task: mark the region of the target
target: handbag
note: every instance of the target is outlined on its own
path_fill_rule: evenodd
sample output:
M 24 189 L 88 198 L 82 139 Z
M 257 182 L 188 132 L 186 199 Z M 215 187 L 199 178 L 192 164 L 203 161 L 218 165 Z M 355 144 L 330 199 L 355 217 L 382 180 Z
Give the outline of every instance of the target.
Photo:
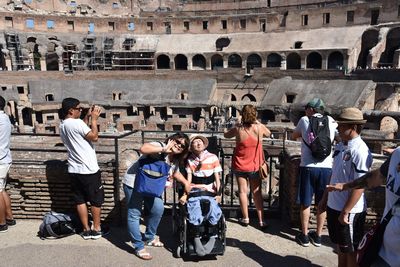
M 260 163 L 259 166 L 259 176 L 261 180 L 264 180 L 268 178 L 269 174 L 269 167 L 265 159 L 264 152 L 263 153 L 263 157 L 261 158 L 259 158 Z M 258 145 L 260 141 L 260 138 L 258 130 L 257 133 L 257 137 L 258 135 L 257 141 L 257 145 L 256 149 L 258 149 Z M 257 152 L 256 155 L 257 157 Z
M 376 260 L 379 254 L 380 249 L 382 245 L 384 233 L 387 225 L 392 217 L 392 210 L 394 206 L 400 204 L 400 197 L 393 206 L 391 210 L 389 210 L 385 217 L 379 222 L 376 223 L 370 230 L 366 232 L 359 244 L 357 251 L 357 262 L 360 267 L 370 267 L 372 263 Z
M 169 176 L 170 165 L 163 160 L 158 159 L 154 159 L 150 157 L 147 157 L 139 160 L 139 167 L 136 174 L 135 185 L 134 190 L 146 196 L 155 197 L 160 197 L 164 191 L 166 184 L 167 180 Z

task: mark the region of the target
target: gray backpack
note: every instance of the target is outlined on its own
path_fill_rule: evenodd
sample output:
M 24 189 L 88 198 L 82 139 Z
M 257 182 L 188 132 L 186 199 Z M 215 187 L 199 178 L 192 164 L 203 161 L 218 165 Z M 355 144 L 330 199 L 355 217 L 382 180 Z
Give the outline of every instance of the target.
M 76 232 L 75 227 L 72 220 L 70 216 L 65 214 L 59 213 L 51 211 L 44 215 L 43 221 L 39 228 L 38 236 L 42 239 L 49 238 L 59 238 L 74 234 Z

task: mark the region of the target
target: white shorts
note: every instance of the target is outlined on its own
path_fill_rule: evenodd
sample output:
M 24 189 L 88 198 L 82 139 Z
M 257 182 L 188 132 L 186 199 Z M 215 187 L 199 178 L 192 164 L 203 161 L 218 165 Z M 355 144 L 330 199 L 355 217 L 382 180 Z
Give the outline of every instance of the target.
M 11 165 L 12 164 L 0 164 L 0 192 L 1 192 L 5 189 L 7 177 L 8 172 Z

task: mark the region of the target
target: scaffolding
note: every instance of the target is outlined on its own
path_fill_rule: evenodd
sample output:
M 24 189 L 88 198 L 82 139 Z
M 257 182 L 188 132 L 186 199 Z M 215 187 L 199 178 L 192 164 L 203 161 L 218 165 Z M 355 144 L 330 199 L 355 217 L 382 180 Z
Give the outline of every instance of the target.
M 5 33 L 6 41 L 6 45 L 10 55 L 11 60 L 12 68 L 13 71 L 22 70 L 34 70 L 34 66 L 32 60 L 28 57 L 23 55 L 21 47 L 21 43 L 20 43 L 18 34 L 14 33 Z

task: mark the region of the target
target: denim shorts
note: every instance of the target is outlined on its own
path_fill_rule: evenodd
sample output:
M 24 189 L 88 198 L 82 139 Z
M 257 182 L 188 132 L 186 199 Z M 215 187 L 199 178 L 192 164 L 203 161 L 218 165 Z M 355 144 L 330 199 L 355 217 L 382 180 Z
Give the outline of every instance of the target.
M 252 171 L 248 172 L 242 171 L 233 170 L 234 175 L 237 177 L 242 177 L 248 179 L 257 179 L 261 178 L 259 176 L 259 171 Z

